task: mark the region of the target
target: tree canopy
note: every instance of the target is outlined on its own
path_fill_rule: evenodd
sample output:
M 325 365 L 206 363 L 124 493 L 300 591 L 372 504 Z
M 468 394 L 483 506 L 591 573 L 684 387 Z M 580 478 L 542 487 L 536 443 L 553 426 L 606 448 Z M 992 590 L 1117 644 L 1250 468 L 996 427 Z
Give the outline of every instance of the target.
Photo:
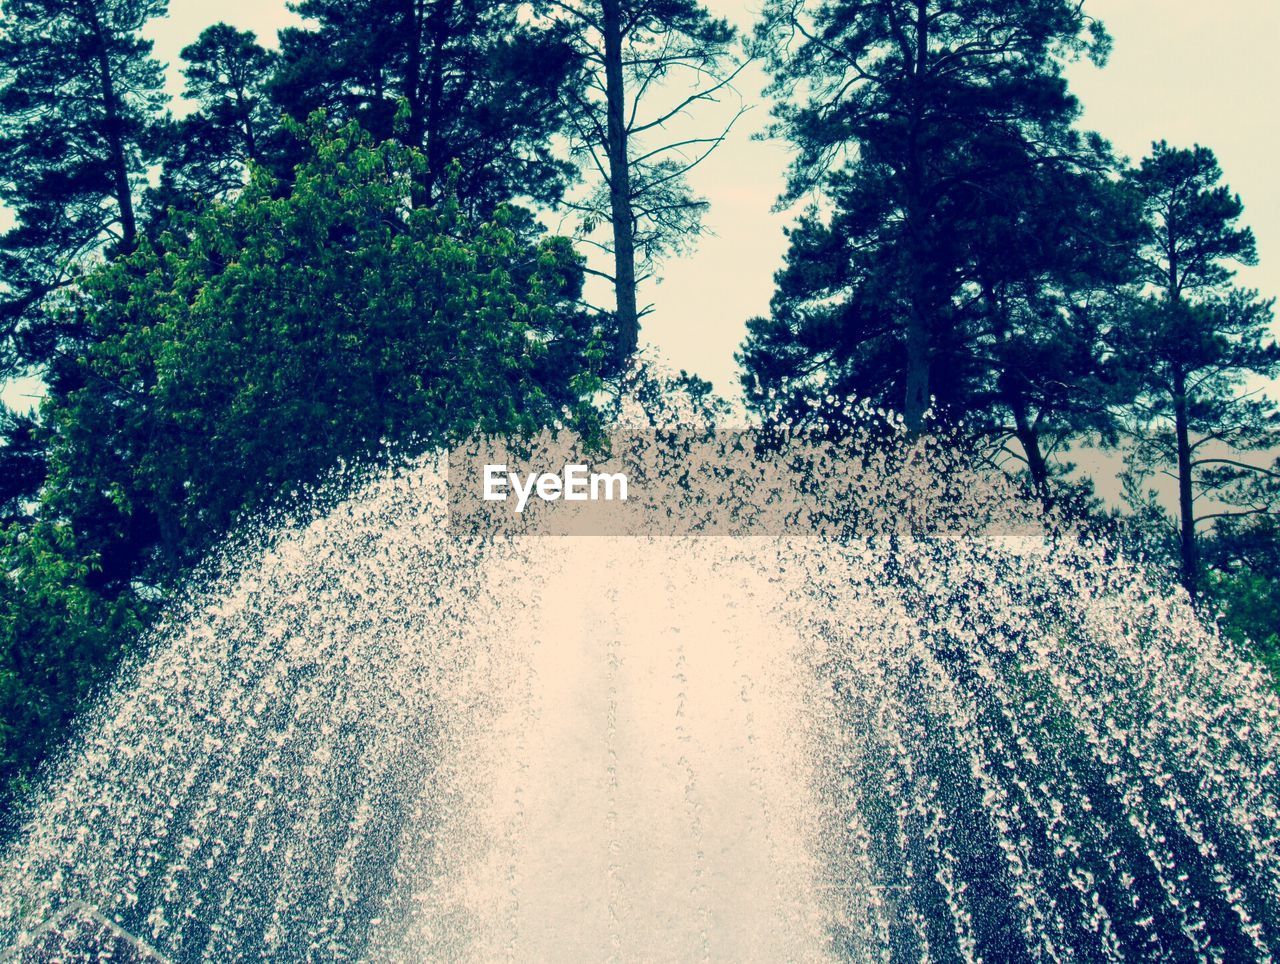
M 1177 149 L 1161 141 L 1126 177 L 1142 206 L 1146 225 L 1138 261 L 1139 296 L 1116 333 L 1117 362 L 1130 379 L 1131 399 L 1126 408 L 1134 446 L 1133 461 L 1146 469 L 1170 469 L 1177 479 L 1182 580 L 1188 591 L 1197 592 L 1201 576 L 1196 527 L 1218 514 L 1242 510 L 1196 507 L 1215 498 L 1229 502 L 1259 469 L 1240 459 L 1238 454 L 1273 446 L 1280 420 L 1275 404 L 1260 390 L 1246 390 L 1249 378 L 1272 378 L 1280 373 L 1280 350 L 1271 335 L 1273 302 L 1233 284 L 1234 266 L 1257 263 L 1256 244 L 1251 230 L 1239 224 L 1244 204 L 1222 181 L 1222 172 L 1212 151 L 1206 148 Z
M 559 198 L 571 173 L 568 163 L 554 154 L 551 143 L 563 120 L 562 88 L 575 66 L 574 54 L 557 32 L 530 24 L 517 3 L 471 0 L 303 0 L 293 8 L 315 27 L 288 28 L 280 33 L 280 64 L 271 81 L 271 96 L 283 111 L 299 121 L 322 107 L 338 122 L 357 121 L 378 140 L 395 137 L 420 150 L 427 161 L 419 173 L 424 198 L 432 201 L 450 193 L 465 207 L 485 215 L 499 204 L 523 197 L 546 203 Z M 455 161 L 460 170 L 449 175 Z
M 333 466 L 396 451 L 412 453 L 473 433 L 520 434 L 552 424 L 589 422 L 603 335 L 595 319 L 579 307 L 582 261 L 563 237 L 527 243 L 501 207 L 487 221 L 474 221 L 449 197 L 430 207 L 412 204 L 425 156 L 393 141 L 378 143 L 352 123 L 335 131 L 319 116 L 301 133 L 310 151 L 286 190 L 259 167 L 242 193 L 182 217 L 174 229 L 99 268 L 59 297 L 54 310 L 71 315 L 90 340 L 76 356 L 59 361 L 58 388 L 41 409 L 49 472 L 40 492 L 37 522 L 13 531 L 1 556 L 8 576 L 0 602 L 0 653 L 6 654 L 15 699 L 49 722 L 37 744 L 57 736 L 81 696 L 165 592 L 226 532 L 278 495 L 320 480 Z M 39 753 L 8 744 L 0 757 L 0 773 L 14 779 Z M 37 651 L 66 662 L 55 673 Z M 15 728 L 13 740 L 33 739 L 25 724 Z M 66 654 L 84 649 L 85 668 Z M 59 682 L 66 672 L 80 681 L 72 687 Z
M 1100 26 L 1069 0 L 1027 0 L 1013 4 L 978 0 L 876 0 L 872 2 L 800 3 L 778 0 L 766 6 L 756 45 L 773 74 L 774 134 L 786 137 L 796 148 L 785 200 L 795 201 L 814 189 L 822 191 L 833 209 L 829 219 L 813 211 L 796 228 L 770 319 L 755 323 L 744 357 L 749 387 L 791 377 L 853 365 L 894 390 L 882 394 L 918 431 L 933 394 L 944 408 L 961 406 L 972 369 L 966 348 L 965 314 L 974 295 L 968 238 L 984 233 L 991 218 L 1006 219 L 1030 172 L 1058 169 L 1099 169 L 1105 162 L 1105 145 L 1074 130 L 1078 107 L 1063 78 L 1064 62 L 1083 53 L 1103 60 L 1109 40 Z M 792 359 L 790 369 L 775 373 L 759 360 L 776 352 Z M 829 358 L 824 366 L 813 347 Z
M 87 0 L 77 5 L 51 0 L 21 0 L 5 4 L 0 14 L 0 153 L 6 158 L 0 177 L 0 202 L 12 213 L 15 224 L 0 237 L 0 378 L 46 362 L 79 333 L 62 330 L 41 313 L 45 298 L 75 277 L 89 257 L 104 250 L 129 251 L 139 235 L 138 201 L 147 168 L 157 160 L 163 104 L 161 65 L 151 56 L 152 42 L 142 37 L 142 27 L 166 11 L 166 0 Z

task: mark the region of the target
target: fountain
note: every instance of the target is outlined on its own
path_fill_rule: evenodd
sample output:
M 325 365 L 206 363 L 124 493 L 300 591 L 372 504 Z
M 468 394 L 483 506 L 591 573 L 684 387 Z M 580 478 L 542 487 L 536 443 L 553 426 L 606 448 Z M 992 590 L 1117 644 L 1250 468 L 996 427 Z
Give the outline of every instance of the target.
M 1203 626 L 1189 606 L 1111 544 L 1060 524 L 1052 533 L 1008 485 L 952 463 L 930 444 L 854 439 L 775 451 L 771 476 L 737 447 L 720 445 L 706 467 L 746 466 L 716 497 L 681 495 L 697 511 L 672 527 L 674 489 L 632 508 L 661 534 L 484 532 L 458 524 L 437 456 L 382 473 L 311 521 L 282 527 L 228 557 L 219 573 L 197 581 L 69 746 L 0 863 L 0 943 L 15 960 L 69 959 L 104 951 L 129 960 L 542 960 L 1269 959 L 1280 946 L 1280 705 L 1261 672 Z M 743 507 L 776 504 L 764 485 L 790 487 L 786 518 L 742 515 Z M 576 507 L 564 502 L 526 514 L 528 527 Z

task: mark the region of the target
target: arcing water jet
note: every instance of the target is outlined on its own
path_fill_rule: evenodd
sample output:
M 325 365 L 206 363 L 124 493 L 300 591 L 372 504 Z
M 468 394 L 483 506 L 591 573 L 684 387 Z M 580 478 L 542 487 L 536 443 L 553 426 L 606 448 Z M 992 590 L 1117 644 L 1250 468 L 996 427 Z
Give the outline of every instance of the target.
M 957 464 L 930 444 L 797 443 L 764 457 L 737 440 L 696 449 L 719 493 L 676 486 L 631 511 L 662 513 L 661 533 L 687 509 L 685 535 L 537 535 L 545 510 L 521 514 L 520 530 L 470 530 L 458 520 L 436 458 L 378 477 L 312 524 L 276 533 L 229 574 L 199 588 L 84 725 L 0 865 L 0 940 L 26 959 L 72 954 L 95 942 L 170 960 L 388 960 L 1271 959 L 1280 943 L 1280 706 L 1260 672 L 1204 627 L 1191 608 L 1108 544 L 1062 527 L 1050 534 L 1010 487 Z M 785 519 L 753 511 L 777 503 L 777 485 L 789 488 Z M 613 454 L 667 467 L 669 452 Z

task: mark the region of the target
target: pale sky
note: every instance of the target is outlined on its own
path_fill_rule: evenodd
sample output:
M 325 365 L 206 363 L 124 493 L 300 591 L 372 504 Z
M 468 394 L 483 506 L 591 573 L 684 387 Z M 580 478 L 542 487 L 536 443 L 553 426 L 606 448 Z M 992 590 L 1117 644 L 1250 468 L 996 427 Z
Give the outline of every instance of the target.
M 1215 149 L 1229 183 L 1245 200 L 1245 219 L 1257 235 L 1261 265 L 1241 273 L 1241 280 L 1271 296 L 1280 292 L 1280 125 L 1275 99 L 1280 92 L 1280 60 L 1274 49 L 1280 37 L 1280 3 L 1267 0 L 1088 0 L 1087 9 L 1105 22 L 1115 41 L 1111 62 L 1101 71 L 1086 62 L 1073 68 L 1070 81 L 1086 107 L 1084 125 L 1102 132 L 1124 156 L 1139 158 L 1154 139 L 1163 138 L 1180 147 L 1200 143 Z M 785 144 L 750 139 L 767 121 L 768 109 L 759 92 L 765 77 L 749 69 L 738 86 L 750 110 L 721 149 L 692 173 L 693 186 L 712 203 L 705 223 L 711 232 L 691 254 L 665 264 L 662 281 L 642 293 L 642 303 L 653 303 L 656 311 L 645 320 L 641 341 L 671 364 L 710 379 L 722 394 L 737 395 L 734 353 L 744 336 L 746 319 L 765 312 L 784 248 L 782 230 L 793 214 L 772 212 L 788 156 Z M 216 18 L 256 32 L 263 43 L 272 43 L 278 27 L 297 21 L 281 2 L 230 0 L 214 5 L 193 0 L 170 0 L 170 17 L 152 26 L 158 57 L 169 64 L 178 91 L 178 51 Z M 746 28 L 754 21 L 761 1 L 711 0 L 712 10 Z M 21 405 L 28 386 L 11 386 L 5 399 Z
M 1086 8 L 1106 24 L 1114 39 L 1114 52 L 1102 71 L 1085 62 L 1074 67 L 1069 78 L 1086 111 L 1082 125 L 1102 132 L 1120 153 L 1136 160 L 1146 153 L 1153 140 L 1164 138 L 1178 146 L 1200 143 L 1215 150 L 1228 182 L 1246 204 L 1245 220 L 1257 234 L 1260 265 L 1239 275 L 1242 281 L 1270 295 L 1280 294 L 1280 59 L 1275 49 L 1280 37 L 1280 2 L 1266 0 L 1087 0 Z M 694 172 L 695 186 L 713 202 L 707 223 L 720 236 L 703 240 L 694 256 L 666 268 L 666 281 L 649 295 L 657 308 L 641 337 L 659 347 L 672 364 L 698 372 L 724 393 L 736 393 L 736 366 L 731 357 L 744 336 L 746 318 L 765 313 L 785 246 L 781 231 L 793 215 L 770 213 L 788 156 L 784 145 L 750 142 L 745 135 L 765 122 L 768 108 L 762 102 L 719 155 Z M 712 9 L 746 26 L 753 20 L 757 6 L 714 0 Z M 762 79 L 757 74 L 742 90 L 755 98 Z

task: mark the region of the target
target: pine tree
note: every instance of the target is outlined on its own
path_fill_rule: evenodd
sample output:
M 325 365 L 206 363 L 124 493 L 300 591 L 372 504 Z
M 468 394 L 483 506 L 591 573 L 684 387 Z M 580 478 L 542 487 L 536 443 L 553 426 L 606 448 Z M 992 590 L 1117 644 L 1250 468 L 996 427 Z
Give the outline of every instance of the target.
M 1125 292 L 1133 276 L 1133 254 L 1142 226 L 1132 195 L 1107 175 L 1055 165 L 1039 168 L 1022 165 L 1020 177 L 1003 179 L 1000 192 L 978 194 L 963 235 L 969 254 L 967 291 L 972 294 L 964 321 L 969 350 L 986 376 L 964 404 L 968 425 L 986 432 L 1000 449 L 1025 466 L 1033 489 L 1048 501 L 1051 476 L 1069 468 L 1056 460 L 1069 444 L 1087 433 L 1095 441 L 1114 441 L 1116 425 L 1109 403 L 1116 391 L 1108 337 L 1126 303 Z
M 609 241 L 597 244 L 613 259 L 613 273 L 600 272 L 614 287 L 618 361 L 625 363 L 637 349 L 642 310 L 638 302 L 638 286 L 649 277 L 662 254 L 683 249 L 700 231 L 705 202 L 691 192 L 685 176 L 722 143 L 743 110 L 734 111 L 711 131 L 669 134 L 672 122 L 733 92 L 732 83 L 743 65 L 733 56 L 734 29 L 694 0 L 543 0 L 534 6 L 568 32 L 582 69 L 567 90 L 570 106 L 567 128 L 577 156 L 595 183 L 593 192 L 569 205 L 579 213 L 587 240 L 600 225 L 608 225 Z
M 828 338 L 847 359 L 854 345 L 865 358 L 856 366 L 898 381 L 895 403 L 912 430 L 920 430 L 932 394 L 943 402 L 958 401 L 971 374 L 961 348 L 968 252 L 959 228 L 975 194 L 999 194 L 1012 174 L 1053 164 L 1092 163 L 1090 146 L 1069 128 L 1079 109 L 1062 76 L 1065 61 L 1086 53 L 1101 61 L 1109 45 L 1104 31 L 1070 0 L 879 0 L 812 3 L 772 0 L 757 33 L 757 47 L 775 76 L 770 92 L 780 98 L 773 133 L 787 137 L 797 149 L 785 201 L 795 201 L 815 189 L 825 189 L 836 210 L 828 226 L 811 214 L 792 236 L 793 251 L 779 289 L 781 315 L 752 325 L 756 345 L 774 341 L 801 322 L 840 328 Z M 818 362 L 801 344 L 795 345 L 797 372 Z M 745 354 L 749 364 L 762 353 L 749 345 Z
M 46 474 L 47 468 L 38 422 L 33 415 L 15 412 L 0 402 L 0 527 L 27 517 L 30 504 L 34 501 Z
M 1117 356 L 1132 385 L 1134 401 L 1126 407 L 1134 443 L 1132 457 L 1139 469 L 1171 471 L 1177 481 L 1182 583 L 1191 594 L 1198 592 L 1201 574 L 1197 527 L 1235 509 L 1197 508 L 1197 503 L 1247 498 L 1249 478 L 1265 472 L 1239 456 L 1271 446 L 1280 423 L 1274 404 L 1248 383 L 1280 374 L 1280 350 L 1270 336 L 1273 302 L 1235 285 L 1232 264 L 1251 265 L 1257 262 L 1256 243 L 1251 230 L 1238 224 L 1244 212 L 1241 200 L 1222 182 L 1222 172 L 1212 151 L 1201 146 L 1181 150 L 1160 141 L 1126 179 L 1142 201 L 1147 228 L 1140 260 L 1144 292 L 1116 335 Z
M 222 22 L 207 27 L 196 40 L 181 51 L 185 81 L 184 95 L 196 104 L 194 111 L 172 126 L 162 183 L 152 204 L 188 208 L 203 200 L 218 197 L 243 186 L 249 163 L 263 163 L 276 133 L 277 114 L 267 97 L 266 88 L 274 66 L 275 55 L 261 46 L 252 32 L 242 31 Z
M 0 22 L 0 152 L 6 160 L 0 179 L 0 200 L 12 213 L 14 224 L 0 239 L 0 372 L 46 364 L 74 332 L 67 332 L 40 312 L 46 298 L 71 280 L 89 255 L 132 250 L 139 233 L 137 201 L 147 168 L 156 158 L 155 134 L 164 102 L 160 64 L 151 57 L 151 42 L 140 37 L 145 23 L 165 12 L 166 0 L 18 0 L 4 4 Z
M 516 3 L 481 0 L 303 0 L 292 7 L 317 27 L 282 30 L 280 67 L 272 83 L 272 95 L 279 107 L 299 121 L 324 108 L 335 122 L 355 120 L 378 139 L 396 138 L 422 151 L 429 161 L 420 189 L 427 203 L 449 194 L 476 212 L 489 213 L 497 204 L 519 198 L 549 201 L 559 198 L 569 173 L 567 164 L 554 158 L 550 141 L 562 123 L 561 88 L 574 64 L 571 52 L 556 34 L 525 24 Z

